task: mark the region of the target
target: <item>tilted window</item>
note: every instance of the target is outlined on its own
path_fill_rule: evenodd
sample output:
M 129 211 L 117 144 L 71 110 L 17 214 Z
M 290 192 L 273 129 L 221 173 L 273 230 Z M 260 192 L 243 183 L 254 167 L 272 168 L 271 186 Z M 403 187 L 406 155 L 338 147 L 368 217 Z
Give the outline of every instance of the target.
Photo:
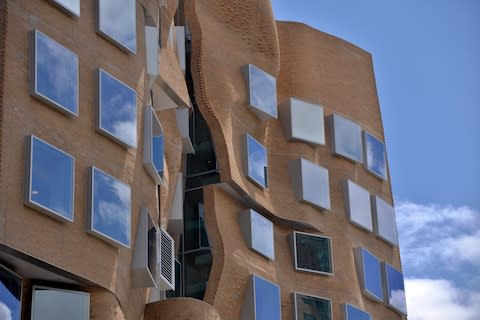
M 368 132 L 364 131 L 363 139 L 365 151 L 365 168 L 370 172 L 376 176 L 384 180 L 387 180 L 387 170 L 386 155 L 385 146 L 383 142 L 372 135 Z
M 163 185 L 164 183 L 163 179 L 164 173 L 164 135 L 163 130 L 154 110 L 150 105 L 145 108 L 144 135 L 144 140 L 143 161 L 145 168 L 157 185 Z
M 394 207 L 389 204 L 384 200 L 378 196 L 374 196 L 372 200 L 374 216 L 374 231 L 379 237 L 392 245 L 397 246 L 398 244 L 397 231 L 396 224 L 395 211 Z
M 371 318 L 370 314 L 356 307 L 349 304 L 345 304 L 344 307 L 344 320 L 371 320 Z
M 333 274 L 333 263 L 332 254 L 331 239 L 327 237 L 306 233 L 294 231 L 290 237 L 293 257 L 294 257 L 295 269 L 301 271 L 311 272 L 330 275 Z
M 17 275 L 8 269 L 0 265 L 0 319 L 17 320 L 21 320 L 21 311 L 22 283 L 22 279 Z
M 27 138 L 27 147 L 28 155 L 26 205 L 62 221 L 68 221 L 72 222 L 74 218 L 74 188 L 75 162 L 72 156 L 40 139 L 32 135 Z
M 330 117 L 331 121 L 330 121 L 332 145 L 332 151 L 336 154 L 360 163 L 363 163 L 362 131 L 360 126 L 351 120 L 337 114 L 332 114 Z
M 33 286 L 32 303 L 32 311 L 31 309 L 32 320 L 63 320 L 67 319 L 72 320 L 88 320 L 90 317 L 89 313 L 90 305 L 90 295 L 84 292 L 60 289 L 37 286 Z
M 360 247 L 355 249 L 355 261 L 358 275 L 360 282 L 360 286 L 364 294 L 368 297 L 374 300 L 379 302 L 383 301 L 383 289 L 382 284 L 381 265 L 379 260 L 365 248 Z
M 78 116 L 78 99 L 79 77 L 79 60 L 77 55 L 71 51 L 37 30 L 32 31 L 33 53 L 33 64 L 31 80 L 31 89 L 33 96 L 59 111 L 68 115 L 74 116 Z
M 274 239 L 274 227 L 272 222 L 255 211 L 250 209 L 239 213 L 239 220 L 241 229 L 248 246 L 248 247 L 271 260 L 275 260 Z
M 294 292 L 292 295 L 294 311 L 295 320 L 332 320 L 333 316 L 332 311 L 332 304 L 331 300 L 326 298 Z
M 248 133 L 246 136 L 246 151 L 247 177 L 249 178 L 258 185 L 264 188 L 268 188 L 268 178 L 267 169 L 268 167 L 267 152 L 266 148 L 251 136 Z
M 385 303 L 393 309 L 403 315 L 407 315 L 406 299 L 405 294 L 404 281 L 403 274 L 392 266 L 387 263 L 384 263 L 384 280 L 386 294 L 385 297 Z
M 353 182 L 349 180 L 346 180 L 344 185 L 345 199 L 347 215 L 351 223 L 359 227 L 368 231 L 373 231 L 372 215 L 370 195 L 368 191 Z
M 80 0 L 50 0 L 52 1 L 56 4 L 64 11 L 70 14 L 75 16 L 80 17 Z
M 263 121 L 273 118 L 277 118 L 278 113 L 277 108 L 276 78 L 264 71 L 253 65 L 249 64 L 243 67 L 246 76 L 248 89 L 249 105 L 250 109 Z
M 135 54 L 137 49 L 136 40 L 136 0 L 98 0 L 98 8 L 99 12 L 98 23 L 98 29 L 99 33 L 119 47 L 131 53 Z
M 132 282 L 135 287 L 156 287 L 157 271 L 157 252 L 158 234 L 156 225 L 150 215 L 148 209 L 143 208 L 141 212 L 137 228 L 135 246 L 132 262 Z
M 251 274 L 250 281 L 245 298 L 241 314 L 241 320 L 281 320 L 281 304 L 280 287 L 277 285 L 257 275 Z

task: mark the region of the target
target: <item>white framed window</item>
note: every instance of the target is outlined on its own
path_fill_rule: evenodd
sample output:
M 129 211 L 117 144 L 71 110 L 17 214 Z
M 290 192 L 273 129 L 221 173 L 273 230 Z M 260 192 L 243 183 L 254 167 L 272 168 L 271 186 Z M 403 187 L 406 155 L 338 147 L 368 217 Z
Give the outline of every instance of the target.
M 333 320 L 332 303 L 331 299 L 326 298 L 313 295 L 296 292 L 292 293 L 292 303 L 294 307 L 294 320 L 313 320 L 317 319 L 326 320 Z
M 137 49 L 136 38 L 136 0 L 98 0 L 98 32 L 107 39 L 120 48 L 130 53 L 135 54 Z
M 69 222 L 73 222 L 74 218 L 75 161 L 73 157 L 67 153 L 55 147 L 43 140 L 33 135 L 27 136 L 27 157 L 28 161 L 27 172 L 27 183 L 25 204 L 30 207 L 48 215 L 61 221 Z
M 388 243 L 394 246 L 398 246 L 398 241 L 396 223 L 395 211 L 394 207 L 389 204 L 384 200 L 378 196 L 372 196 L 372 202 L 374 222 L 374 231 L 377 236 Z
M 137 228 L 135 245 L 132 262 L 132 282 L 135 287 L 156 287 L 157 271 L 157 254 L 158 234 L 157 227 L 150 215 L 150 214 L 147 208 L 142 208 Z
M 307 233 L 295 231 L 290 236 L 290 244 L 294 262 L 294 266 L 296 270 L 301 271 L 310 272 L 327 275 L 332 275 L 334 271 L 333 264 L 331 238 L 323 236 Z
M 373 231 L 372 212 L 371 206 L 370 193 L 365 189 L 356 184 L 350 180 L 346 180 L 344 184 L 345 202 L 347 215 L 351 223 L 358 227 L 367 231 L 371 232 Z
M 347 118 L 337 114 L 332 114 L 330 117 L 331 138 L 332 150 L 335 154 L 359 163 L 363 163 L 363 155 L 362 132 L 361 126 Z
M 255 274 L 251 274 L 249 284 L 243 305 L 240 320 L 281 320 L 281 304 L 280 287 L 276 284 L 261 277 Z
M 62 320 L 66 319 L 73 320 L 88 320 L 90 317 L 90 297 L 89 293 L 85 292 L 69 290 L 40 286 L 33 286 L 31 317 L 32 320 Z
M 383 275 L 385 288 L 385 303 L 391 308 L 397 312 L 403 315 L 407 315 L 407 310 L 405 293 L 404 282 L 403 274 L 388 263 L 383 263 Z
M 381 264 L 378 258 L 376 257 L 365 248 L 359 247 L 354 250 L 355 262 L 358 275 L 360 282 L 360 286 L 365 296 L 373 300 L 378 302 L 382 302 L 384 298 L 382 282 Z
M 130 248 L 131 240 L 131 190 L 130 186 L 95 167 L 91 167 L 90 204 L 90 219 L 89 232 L 98 237 L 117 247 L 125 247 Z
M 144 140 L 143 161 L 145 168 L 157 185 L 163 185 L 164 183 L 163 179 L 164 175 L 164 132 L 159 120 L 154 110 L 151 106 L 145 107 L 144 120 Z
M 80 17 L 80 0 L 50 0 L 51 2 L 55 4 L 62 10 L 70 15 L 78 17 Z
M 246 141 L 246 169 L 248 178 L 259 186 L 263 188 L 268 188 L 268 170 L 267 149 L 254 138 L 247 133 L 245 137 Z
M 31 32 L 32 51 L 31 88 L 31 92 L 33 96 L 50 106 L 61 112 L 70 116 L 78 116 L 79 60 L 78 55 L 66 48 L 36 29 Z
M 277 104 L 276 78 L 264 71 L 253 65 L 249 64 L 242 67 L 247 81 L 248 101 L 250 110 L 254 112 L 257 116 L 257 117 L 263 121 L 270 119 L 275 119 L 278 117 Z
M 239 221 L 242 232 L 249 248 L 258 253 L 271 260 L 275 260 L 274 233 L 274 227 L 272 222 L 252 209 L 248 209 L 239 213 Z

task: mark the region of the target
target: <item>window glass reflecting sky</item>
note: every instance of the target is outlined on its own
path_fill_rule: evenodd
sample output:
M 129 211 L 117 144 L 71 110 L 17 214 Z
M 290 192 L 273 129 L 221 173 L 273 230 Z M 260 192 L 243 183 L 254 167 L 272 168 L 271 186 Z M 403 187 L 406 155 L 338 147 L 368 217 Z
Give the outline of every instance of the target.
M 370 195 L 368 191 L 349 180 L 346 180 L 346 191 L 347 209 L 350 221 L 354 224 L 369 231 L 373 231 L 372 215 L 371 202 Z
M 376 232 L 380 237 L 394 245 L 398 245 L 397 233 L 395 213 L 395 209 L 381 198 L 375 195 L 375 208 L 376 224 L 375 226 Z
M 363 152 L 361 132 L 361 127 L 357 124 L 350 120 L 342 116 L 335 114 L 332 115 L 333 130 L 332 141 L 334 152 L 340 155 L 361 163 L 363 163 Z
M 371 320 L 371 319 L 370 315 L 366 312 L 360 309 L 349 304 L 345 304 L 345 314 L 346 316 L 345 320 Z
M 252 65 L 248 65 L 249 79 L 249 87 L 250 105 L 255 108 L 271 116 L 272 117 L 277 118 L 277 108 L 276 85 L 276 81 L 275 77 Z
M 365 249 L 362 248 L 363 263 L 364 275 L 364 282 L 365 290 L 375 298 L 379 300 L 383 301 L 383 291 L 381 275 L 381 270 L 380 261 L 373 255 Z
M 91 227 L 93 231 L 109 239 L 128 247 L 130 246 L 131 238 L 131 191 L 129 186 L 109 175 L 96 168 L 92 168 L 93 182 Z
M 160 176 L 161 177 L 163 177 L 163 173 L 164 151 L 164 137 L 163 135 L 159 135 L 157 136 L 153 136 L 152 139 L 152 157 L 153 163 L 156 169 Z
M 267 182 L 267 152 L 265 147 L 254 139 L 253 137 L 247 134 L 246 136 L 247 142 L 247 160 L 248 176 L 263 187 L 268 187 Z
M 73 115 L 78 115 L 78 56 L 58 43 L 48 37 L 35 29 L 35 71 L 34 92 L 36 96 L 61 110 Z
M 122 47 L 133 53 L 136 52 L 136 0 L 99 0 L 99 31 L 106 36 L 114 41 Z
M 21 306 L 21 279 L 7 270 L 0 266 L 0 319 L 13 320 L 20 320 Z
M 251 215 L 251 228 L 252 244 L 252 248 L 273 260 L 275 259 L 274 250 L 274 242 L 273 223 L 255 211 L 250 209 Z
M 319 207 L 329 210 L 330 208 L 330 200 L 329 177 L 328 170 L 325 168 L 305 159 L 301 159 L 302 171 L 302 184 L 303 196 L 304 200 L 313 204 Z
M 395 269 L 389 264 L 384 263 L 386 276 L 387 281 L 386 286 L 388 297 L 388 303 L 397 310 L 406 315 L 407 313 L 406 301 L 404 283 L 403 274 Z
M 99 114 L 100 112 L 99 122 L 100 130 L 113 137 L 122 143 L 135 148 L 137 144 L 137 119 L 136 96 L 136 92 L 132 89 L 103 70 L 99 68 L 100 85 Z
M 70 12 L 77 16 L 80 16 L 80 0 L 54 0 L 54 2 L 55 2 L 61 6 L 66 9 Z
M 366 155 L 365 164 L 367 169 L 376 175 L 385 180 L 387 179 L 387 171 L 386 158 L 385 147 L 382 141 L 379 140 L 369 133 L 368 132 L 364 132 L 365 151 Z
M 253 276 L 255 295 L 255 310 L 256 320 L 281 320 L 281 309 L 280 292 L 280 288 L 276 285 L 255 275 Z
M 57 290 L 38 287 L 34 288 L 32 308 L 32 320 L 89 320 L 89 303 L 90 297 L 87 293 L 64 290 Z
M 31 204 L 40 206 L 43 209 L 70 221 L 73 221 L 74 215 L 74 210 L 73 206 L 74 200 L 74 159 L 69 155 L 51 146 L 45 142 L 33 136 L 31 138 L 31 183 L 29 191 L 29 200 Z

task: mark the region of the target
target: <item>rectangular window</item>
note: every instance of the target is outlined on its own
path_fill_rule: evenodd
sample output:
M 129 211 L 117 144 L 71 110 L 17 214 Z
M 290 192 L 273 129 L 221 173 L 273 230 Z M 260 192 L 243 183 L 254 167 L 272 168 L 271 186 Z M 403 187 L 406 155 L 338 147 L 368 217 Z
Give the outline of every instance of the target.
M 337 114 L 332 114 L 330 124 L 331 128 L 332 148 L 334 153 L 341 156 L 352 160 L 356 162 L 363 163 L 363 151 L 361 129 L 360 125 L 357 124 L 351 120 Z
M 98 23 L 98 32 L 103 36 L 112 42 L 120 48 L 134 54 L 136 53 L 136 0 L 98 0 L 98 7 L 99 12 Z
M 295 320 L 308 320 L 312 319 L 317 320 L 332 320 L 333 315 L 332 312 L 332 304 L 331 300 L 321 297 L 294 292 L 292 295 L 294 310 Z
M 99 86 L 98 117 L 97 130 L 126 147 L 136 148 L 137 144 L 137 120 L 136 91 L 103 70 L 98 69 Z
M 376 176 L 384 180 L 387 180 L 387 172 L 386 155 L 385 146 L 383 142 L 372 135 L 368 132 L 364 131 L 363 139 L 365 150 L 365 168 L 370 172 Z
M 344 185 L 345 199 L 347 215 L 351 223 L 358 227 L 371 232 L 373 231 L 372 215 L 370 195 L 368 191 L 349 180 L 346 180 Z
M 294 231 L 291 237 L 291 241 L 292 253 L 294 257 L 295 267 L 296 270 L 329 275 L 333 274 L 333 263 L 332 254 L 331 239 L 327 237 L 306 233 Z
M 17 275 L 1 265 L 0 266 L 0 319 L 17 320 L 21 320 L 21 307 L 22 285 L 22 279 Z
M 50 38 L 38 30 L 33 30 L 31 34 L 33 45 L 33 64 L 31 80 L 31 91 L 33 96 L 59 111 L 71 116 L 78 116 L 78 110 L 79 65 L 79 60 L 77 55 L 71 51 Z
M 91 171 L 91 196 L 90 211 L 90 232 L 115 246 L 122 246 L 130 248 L 131 240 L 131 191 L 130 186 L 102 171 L 92 166 Z
M 145 168 L 157 185 L 163 185 L 164 166 L 164 135 L 163 130 L 154 110 L 150 105 L 145 108 L 144 121 L 144 142 L 143 161 Z
M 246 162 L 247 166 L 247 177 L 251 179 L 255 183 L 263 188 L 268 188 L 268 179 L 267 170 L 268 166 L 267 157 L 267 152 L 266 148 L 251 136 L 248 134 L 246 134 L 246 152 L 247 158 Z
M 289 171 L 295 195 L 297 199 L 306 203 L 310 204 L 319 209 L 323 209 L 330 210 L 330 199 L 329 174 L 327 169 L 317 164 L 303 158 L 290 160 L 288 166 Z
M 51 0 L 52 2 L 56 4 L 64 11 L 70 14 L 75 16 L 80 17 L 80 0 Z
M 277 101 L 276 82 L 276 78 L 264 71 L 253 65 L 249 64 L 244 66 L 244 71 L 246 76 L 248 89 L 249 103 L 250 110 L 251 110 L 263 121 L 273 118 L 277 119 Z
M 31 207 L 59 220 L 72 222 L 74 218 L 74 181 L 75 169 L 74 158 L 70 155 L 59 149 L 32 135 L 27 137 L 28 153 L 27 181 L 26 204 Z
M 370 314 L 356 307 L 349 304 L 345 304 L 344 307 L 344 320 L 371 320 L 371 318 Z
M 281 304 L 280 287 L 277 285 L 257 275 L 251 274 L 250 282 L 241 313 L 241 320 L 281 320 Z
M 385 303 L 393 309 L 403 315 L 407 315 L 407 310 L 403 274 L 392 266 L 387 263 L 384 263 L 384 281 L 386 294 L 385 299 Z
M 396 224 L 395 211 L 394 207 L 389 204 L 381 198 L 376 195 L 372 200 L 374 216 L 374 230 L 378 237 L 384 240 L 390 244 L 396 246 L 398 245 L 397 231 Z
M 364 294 L 368 297 L 374 300 L 379 302 L 383 301 L 383 292 L 382 281 L 381 268 L 380 261 L 372 254 L 365 248 L 360 247 L 355 249 L 355 260 L 358 276 L 360 280 L 360 285 Z
M 135 287 L 156 287 L 157 269 L 156 271 L 157 263 L 157 231 L 156 226 L 147 209 L 143 208 L 140 214 L 140 218 L 138 223 L 136 235 L 135 248 L 133 255 L 132 266 L 132 282 Z
M 72 320 L 88 320 L 90 316 L 89 314 L 90 304 L 90 295 L 85 292 L 51 288 L 39 286 L 33 286 L 32 303 L 32 310 L 31 312 L 32 320 L 63 320 L 67 319 Z
M 239 220 L 241 229 L 248 246 L 248 247 L 271 260 L 275 260 L 274 243 L 274 227 L 272 222 L 255 211 L 250 209 L 239 213 Z

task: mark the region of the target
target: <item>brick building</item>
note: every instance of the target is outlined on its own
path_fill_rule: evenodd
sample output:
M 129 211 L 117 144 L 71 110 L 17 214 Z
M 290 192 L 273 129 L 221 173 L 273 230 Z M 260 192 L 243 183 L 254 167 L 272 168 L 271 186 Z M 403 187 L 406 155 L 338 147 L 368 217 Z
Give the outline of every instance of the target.
M 406 317 L 405 297 L 382 123 L 370 54 L 347 42 L 299 23 L 274 21 L 270 1 L 181 0 L 1 0 L 0 9 L 0 320 L 35 319 L 129 319 L 255 319 L 260 320 L 293 319 L 401 319 Z

